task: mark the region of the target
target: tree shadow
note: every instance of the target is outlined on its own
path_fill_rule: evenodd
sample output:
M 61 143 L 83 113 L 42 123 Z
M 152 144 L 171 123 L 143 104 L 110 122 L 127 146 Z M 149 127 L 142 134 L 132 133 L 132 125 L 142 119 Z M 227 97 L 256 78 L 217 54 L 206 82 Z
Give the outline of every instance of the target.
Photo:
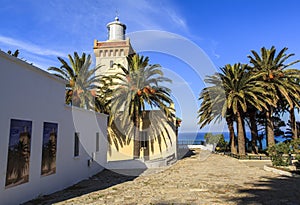
M 234 202 L 241 205 L 248 204 L 270 204 L 274 205 L 279 204 L 286 204 L 293 205 L 300 204 L 300 178 L 283 176 L 274 178 L 270 177 L 263 177 L 260 181 L 250 184 L 252 188 L 248 189 L 239 189 L 238 192 L 242 195 L 248 195 L 246 196 L 242 196 L 238 198 L 229 199 L 229 201 Z
M 59 202 L 63 201 L 93 192 L 106 189 L 106 188 L 129 181 L 133 181 L 137 176 L 137 175 L 133 176 L 129 175 L 123 175 L 106 169 L 91 177 L 65 189 L 54 193 L 52 194 L 43 196 L 27 202 L 22 205 L 48 205 Z M 143 169 L 140 170 L 135 170 L 135 172 L 139 171 L 141 175 L 144 171 Z
M 143 112 L 143 125 L 142 129 L 146 131 L 150 137 L 149 142 L 150 140 L 151 152 L 153 153 L 155 152 L 154 143 L 158 143 L 160 153 L 164 152 L 163 148 L 163 144 L 165 146 L 165 150 L 172 146 L 173 146 L 174 141 L 173 143 L 172 137 L 175 132 L 176 127 L 174 123 L 174 119 L 169 119 L 163 111 L 157 110 L 148 110 Z
M 124 133 L 120 131 L 119 127 L 117 126 L 115 121 L 117 121 L 116 119 L 112 124 L 111 126 L 108 126 L 108 134 L 107 136 L 108 142 L 110 146 L 108 146 L 108 152 L 111 156 L 112 152 L 112 147 L 111 147 L 113 144 L 117 151 L 119 151 L 119 149 L 129 144 L 131 139 L 132 138 L 127 138 L 127 137 Z
M 177 155 L 178 157 L 176 158 L 181 159 L 182 159 L 190 157 L 196 155 L 195 151 L 196 153 L 195 149 L 190 149 L 186 147 L 187 148 L 184 148 L 178 149 Z
M 144 110 L 141 116 L 140 138 L 139 138 L 141 143 L 141 132 L 145 132 L 147 137 L 145 140 L 149 145 L 150 150 L 151 154 L 154 154 L 156 150 L 154 149 L 159 149 L 160 154 L 174 145 L 176 134 L 176 127 L 174 118 L 168 118 L 164 112 L 159 110 Z M 108 127 L 108 141 L 110 146 L 108 146 L 108 152 L 110 156 L 113 153 L 112 148 L 113 147 L 118 151 L 122 148 L 130 144 L 131 140 L 135 139 L 135 125 L 130 116 L 124 117 L 121 111 L 118 117 L 117 115 L 112 122 L 111 126 Z M 158 147 L 155 146 L 158 145 Z

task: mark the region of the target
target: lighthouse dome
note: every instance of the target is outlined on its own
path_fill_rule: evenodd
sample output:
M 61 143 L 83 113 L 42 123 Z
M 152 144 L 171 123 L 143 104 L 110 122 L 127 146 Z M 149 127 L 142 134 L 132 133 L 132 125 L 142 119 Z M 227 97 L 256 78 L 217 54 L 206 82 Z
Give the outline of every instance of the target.
M 125 40 L 125 37 L 126 25 L 120 22 L 118 16 L 116 16 L 114 21 L 107 24 L 108 34 L 108 40 L 114 41 L 115 40 Z

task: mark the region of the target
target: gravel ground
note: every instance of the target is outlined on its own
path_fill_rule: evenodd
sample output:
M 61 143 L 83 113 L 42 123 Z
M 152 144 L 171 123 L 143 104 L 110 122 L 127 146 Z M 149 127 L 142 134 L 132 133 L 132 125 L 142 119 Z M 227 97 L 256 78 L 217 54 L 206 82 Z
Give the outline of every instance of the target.
M 144 173 L 137 177 L 133 176 L 125 176 L 109 170 L 105 170 L 92 177 L 66 189 L 44 197 L 25 203 L 26 205 L 39 204 L 102 204 L 163 204 L 268 204 L 300 204 L 300 178 L 294 178 L 284 177 L 264 170 L 252 163 L 251 166 L 229 157 L 215 154 L 210 154 L 204 151 L 194 150 L 192 155 L 181 160 L 169 167 L 158 169 L 139 170 Z

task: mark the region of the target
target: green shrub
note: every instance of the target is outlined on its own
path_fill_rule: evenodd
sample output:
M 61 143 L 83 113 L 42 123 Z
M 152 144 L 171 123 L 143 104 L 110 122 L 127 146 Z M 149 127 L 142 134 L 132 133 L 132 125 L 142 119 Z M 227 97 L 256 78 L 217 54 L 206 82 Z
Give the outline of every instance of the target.
M 224 136 L 223 134 L 214 134 L 214 135 L 211 133 L 206 133 L 204 136 L 204 138 L 207 144 L 216 144 L 216 151 L 226 151 L 226 146 L 227 148 L 228 143 L 225 141 Z
M 290 144 L 293 150 L 292 151 L 293 154 L 300 154 L 300 137 L 299 139 L 295 139 L 290 142 Z
M 217 134 L 213 135 L 212 133 L 206 133 L 204 136 L 204 138 L 207 144 L 217 144 L 220 140 L 222 136 L 224 138 L 223 134 Z
M 277 144 L 268 148 L 268 153 L 271 158 L 272 164 L 275 166 L 286 166 L 288 165 L 288 161 L 287 160 L 283 158 L 283 154 L 288 154 L 289 150 L 289 146 L 288 143 L 280 143 L 278 144 Z
M 221 136 L 218 143 L 217 142 L 217 147 L 221 148 L 218 150 L 220 151 L 226 151 L 226 148 L 228 148 L 228 142 L 225 141 L 224 136 L 222 133 Z
M 289 142 L 283 142 L 275 145 L 271 147 L 269 147 L 267 151 L 270 157 L 271 157 L 272 163 L 275 166 L 288 166 L 290 161 L 290 159 L 289 157 L 285 157 L 282 155 L 296 154 L 296 159 L 299 160 L 300 158 L 300 139 L 295 139 L 297 140 L 292 140 Z

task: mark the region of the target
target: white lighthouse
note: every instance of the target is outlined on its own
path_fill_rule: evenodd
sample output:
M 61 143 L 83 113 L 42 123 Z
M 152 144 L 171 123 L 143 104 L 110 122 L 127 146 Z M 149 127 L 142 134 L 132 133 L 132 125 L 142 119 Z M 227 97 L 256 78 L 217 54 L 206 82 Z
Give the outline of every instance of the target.
M 125 40 L 125 37 L 126 25 L 120 22 L 118 17 L 115 17 L 115 21 L 111 22 L 107 24 L 108 34 L 108 40 L 110 41 L 121 40 Z
M 108 75 L 116 73 L 122 71 L 114 64 L 120 64 L 127 67 L 127 62 L 126 57 L 129 55 L 135 53 L 130 43 L 129 38 L 125 38 L 126 25 L 120 22 L 117 16 L 114 21 L 107 24 L 108 34 L 108 38 L 106 41 L 102 41 L 94 40 L 94 52 L 96 59 L 96 65 L 101 67 L 96 74 L 104 75 Z

